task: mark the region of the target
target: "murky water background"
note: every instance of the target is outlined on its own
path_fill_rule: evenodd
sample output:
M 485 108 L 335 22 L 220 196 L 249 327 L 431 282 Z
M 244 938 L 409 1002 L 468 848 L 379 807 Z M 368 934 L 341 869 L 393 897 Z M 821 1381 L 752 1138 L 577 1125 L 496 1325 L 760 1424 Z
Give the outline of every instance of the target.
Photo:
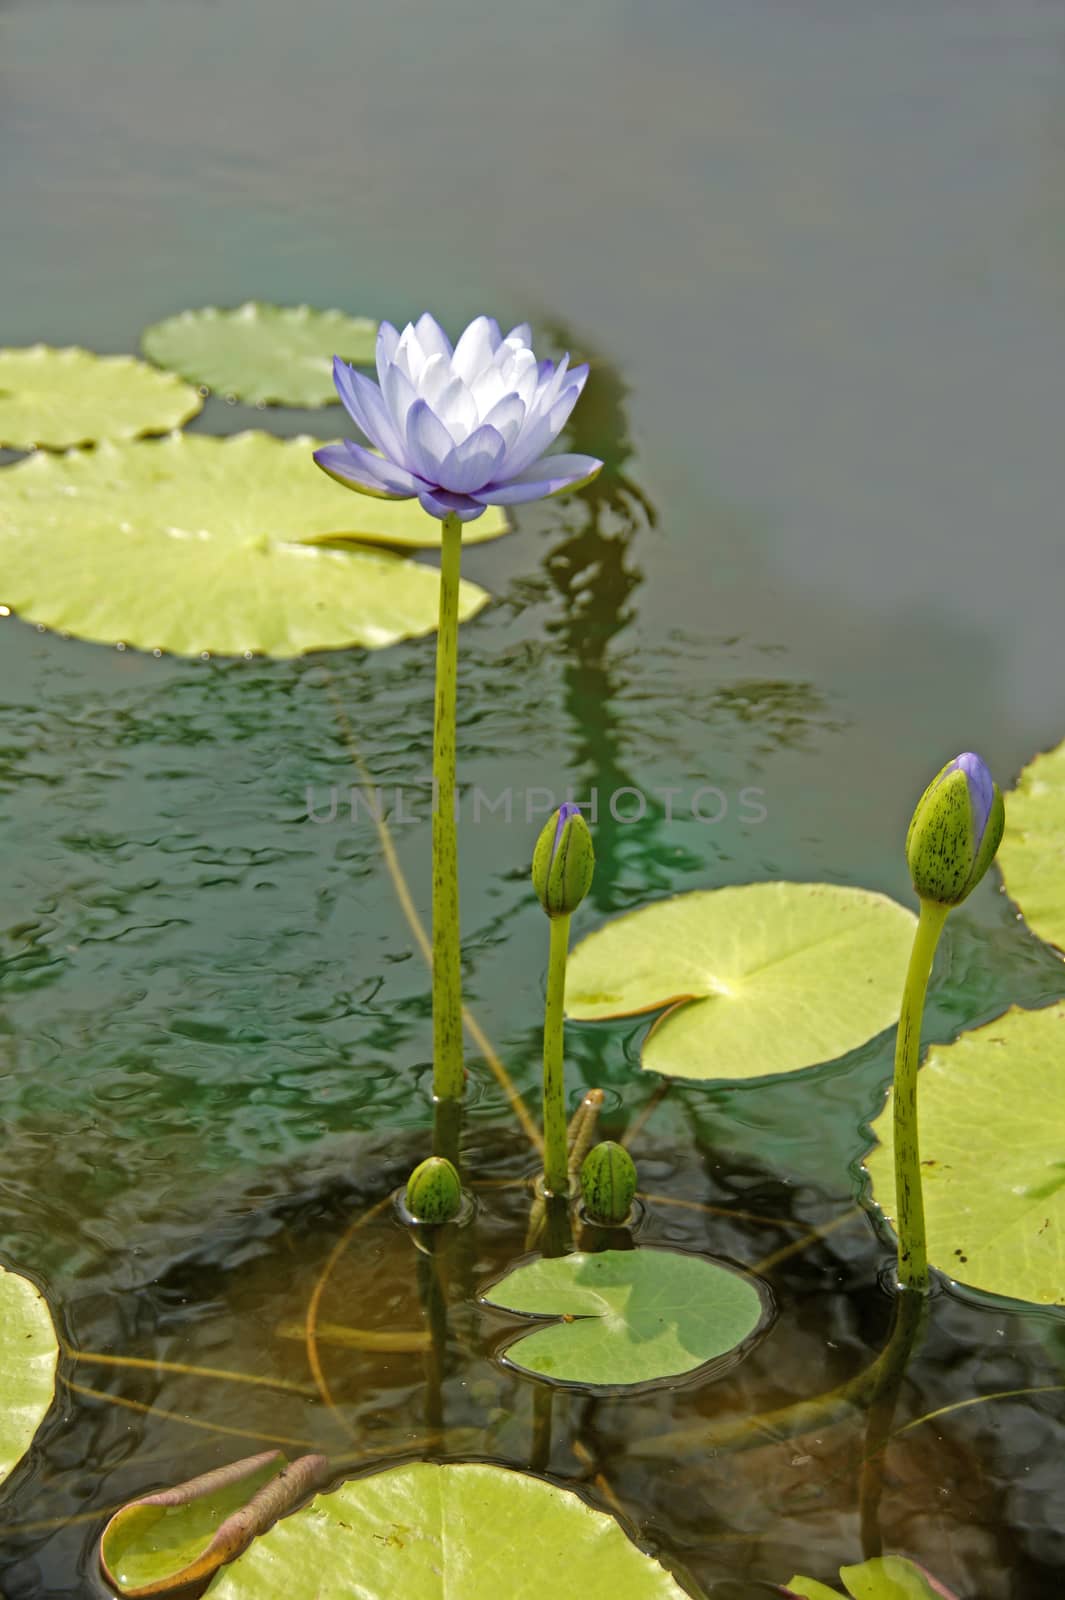
M 370 6 L 272 0 L 10 0 L 0 6 L 0 340 L 134 349 L 142 326 L 183 307 L 260 297 L 405 318 L 429 305 L 452 327 L 483 308 L 536 327 L 596 362 L 573 446 L 606 456 L 610 470 L 584 499 L 521 509 L 514 537 L 467 553 L 466 570 L 499 600 L 462 632 L 460 770 L 471 791 L 514 792 L 514 813 L 462 817 L 463 907 L 470 1003 L 522 1089 L 535 1086 L 545 929 L 527 887 L 529 790 L 600 790 L 599 877 L 580 926 L 667 891 L 782 874 L 862 884 L 909 896 L 900 842 L 916 785 L 956 749 L 977 746 L 1003 781 L 1062 734 L 1061 416 L 1065 413 L 1065 15 L 1052 3 L 714 3 Z M 400 859 L 425 910 L 429 831 L 424 819 L 433 642 L 291 663 L 180 663 L 62 641 L 10 621 L 0 625 L 0 1106 L 0 1249 L 46 1284 L 72 1346 L 309 1381 L 304 1346 L 287 1334 L 343 1228 L 398 1183 L 425 1144 L 430 1042 L 427 984 L 366 816 L 313 823 L 306 806 L 363 780 L 404 788 L 414 821 L 395 827 Z M 471 1311 L 463 1296 L 523 1245 L 524 1189 L 483 1191 L 473 1260 L 453 1283 L 440 1450 L 539 1466 L 621 1508 L 644 1540 L 722 1597 L 857 1558 L 861 1415 L 818 1435 L 646 1461 L 631 1441 L 811 1397 L 859 1371 L 886 1339 L 885 1248 L 866 1219 L 852 1217 L 772 1270 L 780 1325 L 728 1380 L 625 1402 L 560 1395 L 547 1439 L 538 1390 L 492 1362 L 502 1320 Z M 322 1349 L 338 1414 L 302 1393 L 77 1362 L 66 1379 L 158 1410 L 152 1417 L 64 1387 L 36 1451 L 4 1493 L 1 1571 L 6 1600 L 88 1594 L 95 1514 L 137 1492 L 253 1450 L 264 1433 L 391 1459 L 428 1433 L 426 1356 Z M 757 1262 L 852 1211 L 857 1163 L 891 1069 L 888 1038 L 803 1081 L 732 1090 L 672 1089 L 633 1146 L 648 1191 L 719 1211 L 650 1204 L 645 1236 Z M 883 1534 L 973 1600 L 1051 1600 L 1064 1576 L 1061 1395 L 975 1405 L 915 1428 L 892 1444 L 882 1508 Z M 898 1425 L 973 1394 L 1061 1382 L 1061 1319 L 973 1301 L 943 1294 L 900 1401 Z M 991 883 L 951 921 L 928 1022 L 929 1037 L 1065 993 L 1060 960 L 1023 931 Z M 384 1214 L 357 1234 L 322 1300 L 325 1320 L 420 1326 L 419 1282 L 406 1236 Z M 570 1083 L 609 1086 L 608 1128 L 623 1129 L 654 1090 L 637 1072 L 640 1028 L 572 1028 Z M 531 1163 L 493 1079 L 474 1060 L 471 1162 L 487 1178 L 521 1178 Z M 681 792 L 631 825 L 611 818 L 607 797 L 623 787 Z M 263 424 L 263 414 L 212 401 L 195 426 L 211 433 Z M 338 412 L 269 414 L 278 431 L 335 430 Z M 728 802 L 716 826 L 692 818 L 690 796 L 712 784 Z

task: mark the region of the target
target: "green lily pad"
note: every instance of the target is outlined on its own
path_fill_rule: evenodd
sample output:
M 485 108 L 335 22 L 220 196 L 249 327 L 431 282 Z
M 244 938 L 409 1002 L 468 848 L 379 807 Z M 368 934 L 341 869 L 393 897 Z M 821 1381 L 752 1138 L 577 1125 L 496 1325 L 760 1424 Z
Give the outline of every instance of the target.
M 918 1565 L 903 1557 L 889 1556 L 870 1559 L 854 1566 L 841 1566 L 840 1573 L 846 1592 L 854 1600 L 956 1600 L 955 1596 Z M 793 1577 L 784 1594 L 804 1600 L 839 1600 L 839 1592 L 809 1578 Z
M 684 894 L 619 917 L 583 940 L 571 954 L 566 987 L 566 1014 L 581 1021 L 613 1018 L 665 1009 L 643 1043 L 642 1065 L 646 1070 L 686 1078 L 738 1080 L 791 1071 L 838 1058 L 896 1022 L 915 923 L 914 914 L 881 894 L 826 883 L 759 883 Z
M 148 434 L 162 434 L 181 425 L 202 409 L 198 393 L 174 376 L 160 372 L 131 356 L 100 356 L 79 348 L 54 348 L 38 345 L 24 349 L 0 349 L 0 447 L 24 450 L 40 447 L 64 448 L 106 441 L 130 440 Z
M 368 365 L 375 361 L 377 325 L 373 319 L 349 316 L 338 310 L 317 310 L 307 306 L 287 307 L 250 302 L 236 309 L 206 308 L 186 311 L 149 327 L 142 336 L 142 351 L 151 361 L 194 382 L 250 403 L 315 408 L 337 402 L 332 373 L 333 357 L 339 355 L 351 364 Z
M 306 1456 L 291 1464 L 275 1449 L 204 1474 L 170 1489 L 144 1496 L 122 1508 L 109 1521 L 99 1542 L 100 1565 L 108 1584 L 130 1600 L 170 1593 L 207 1579 L 222 1565 L 234 1559 L 261 1533 L 329 1477 L 328 1459 L 320 1455 Z
M 506 1360 L 519 1369 L 553 1381 L 599 1387 L 634 1385 L 686 1374 L 745 1345 L 766 1317 L 766 1300 L 755 1279 L 736 1268 L 698 1256 L 665 1249 L 643 1248 L 536 1260 L 516 1267 L 482 1297 L 487 1303 L 509 1311 L 556 1319 L 549 1325 L 522 1336 L 505 1348 Z
M 249 433 L 224 439 L 177 434 L 157 443 L 103 445 L 94 452 L 55 457 L 38 454 L 0 471 L 0 604 L 31 622 L 91 640 L 190 655 L 264 654 L 281 657 L 356 645 L 373 649 L 434 631 L 438 618 L 439 572 L 390 551 L 348 542 L 313 545 L 302 537 L 330 531 L 361 496 L 341 493 L 313 464 L 314 441 Z M 465 581 L 460 589 L 460 619 L 472 617 L 489 599 L 484 590 Z
M 1060 1134 L 1065 1121 L 1065 1003 L 1039 1010 L 1012 1009 L 993 1022 L 960 1036 L 953 1044 L 932 1047 L 919 1074 L 918 1098 L 924 1196 L 929 1259 L 940 1271 L 961 1282 L 992 1293 L 1047 1305 L 1065 1305 L 1065 1145 Z M 891 1099 L 871 1128 L 881 1142 L 866 1160 L 876 1202 L 890 1220 L 895 1212 Z
M 0 1482 L 4 1481 L 25 1454 L 54 1397 L 58 1346 L 51 1315 L 40 1291 L 30 1281 L 0 1266 Z
M 556 1484 L 493 1465 L 413 1463 L 347 1483 L 280 1522 L 216 1577 L 208 1590 L 211 1600 L 416 1600 L 541 1600 L 585 1600 L 608 1593 L 612 1600 L 685 1600 L 684 1591 L 656 1561 L 636 1548 L 614 1520 Z
M 1008 893 L 1018 905 L 1031 929 L 1040 937 L 1065 951 L 1065 743 L 1050 752 L 1037 756 L 1022 772 L 1015 789 L 1007 795 L 1009 825 L 997 855 Z

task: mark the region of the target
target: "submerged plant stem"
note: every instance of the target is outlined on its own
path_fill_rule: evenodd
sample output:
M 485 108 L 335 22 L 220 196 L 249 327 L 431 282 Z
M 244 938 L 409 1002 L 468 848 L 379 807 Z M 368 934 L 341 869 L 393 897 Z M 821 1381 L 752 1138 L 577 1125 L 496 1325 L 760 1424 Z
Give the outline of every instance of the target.
M 549 1195 L 567 1196 L 569 1166 L 565 1098 L 563 1037 L 564 991 L 571 916 L 561 915 L 550 919 L 550 948 L 544 1026 L 544 1079 L 543 1104 L 545 1157 L 544 1162 L 545 1187 Z
M 458 605 L 461 553 L 461 522 L 454 512 L 442 522 L 441 586 L 437 650 L 433 754 L 434 808 L 432 824 L 432 989 L 434 1042 L 434 1094 L 438 1102 L 461 1101 L 464 1087 L 457 830 L 455 816 Z
M 922 1023 L 927 986 L 936 949 L 949 907 L 923 899 L 905 983 L 896 1044 L 893 1101 L 896 1203 L 898 1246 L 898 1277 L 900 1288 L 921 1293 L 928 1292 L 929 1281 L 917 1114 L 917 1081 Z

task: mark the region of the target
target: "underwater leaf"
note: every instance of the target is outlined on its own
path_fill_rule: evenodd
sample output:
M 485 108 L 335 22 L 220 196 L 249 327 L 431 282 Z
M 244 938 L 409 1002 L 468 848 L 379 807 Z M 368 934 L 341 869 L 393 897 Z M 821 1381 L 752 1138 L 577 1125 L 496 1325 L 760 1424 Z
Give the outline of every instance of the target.
M 915 1563 L 902 1556 L 874 1557 L 857 1565 L 841 1567 L 840 1572 L 847 1594 L 854 1600 L 956 1600 L 955 1596 Z M 787 1589 L 781 1591 L 785 1596 L 800 1597 L 804 1600 L 839 1600 L 839 1592 L 811 1579 L 793 1577 Z
M 109 1521 L 100 1540 L 99 1552 L 102 1571 L 109 1584 L 129 1600 L 144 1596 L 163 1595 L 208 1578 L 221 1565 L 232 1560 L 291 1507 L 305 1498 L 330 1475 L 327 1457 L 310 1454 L 289 1465 L 279 1450 L 259 1454 L 207 1473 L 169 1489 L 141 1497 L 121 1509 Z
M 215 1578 L 208 1592 L 212 1600 L 359 1600 L 542 1600 L 585 1600 L 608 1593 L 612 1600 L 685 1600 L 684 1591 L 656 1561 L 633 1545 L 613 1518 L 590 1507 L 573 1492 L 526 1474 L 487 1464 L 438 1464 L 417 1462 L 345 1483 L 282 1521 Z
M 52 1320 L 46 1301 L 34 1284 L 0 1265 L 0 1482 L 4 1481 L 25 1454 L 54 1397 L 58 1345 Z
M 1006 796 L 1008 827 L 997 855 L 1008 894 L 1017 904 L 1034 934 L 1065 951 L 1065 743 L 1050 752 L 1038 755 L 1020 774 L 1016 788 Z
M 505 1357 L 512 1366 L 552 1381 L 604 1387 L 639 1384 L 684 1374 L 743 1347 L 766 1318 L 766 1300 L 755 1279 L 729 1265 L 680 1251 L 646 1248 L 538 1259 L 515 1268 L 481 1297 L 488 1303 L 509 1311 L 556 1319 L 548 1325 L 520 1337 L 506 1347 Z
M 996 1020 L 930 1050 L 918 1078 L 921 1154 L 929 1259 L 942 1272 L 956 1280 L 991 1293 L 1048 1305 L 1065 1305 L 1065 1011 L 1065 1003 L 1038 1010 L 1011 1009 Z M 890 1220 L 895 1213 L 891 1098 L 871 1128 L 881 1142 L 866 1160 L 876 1202 Z
M 643 1041 L 642 1065 L 646 1070 L 687 1078 L 739 1080 L 799 1069 L 842 1056 L 896 1022 L 915 922 L 914 913 L 881 894 L 828 884 L 779 882 L 751 884 L 683 894 L 616 918 L 583 940 L 570 957 L 566 988 L 566 1013 L 576 1020 L 597 1020 L 667 1009 Z
M 130 356 L 100 356 L 80 348 L 54 348 L 40 345 L 26 348 L 0 350 L 0 449 L 69 448 L 105 440 L 129 440 L 148 434 L 161 434 L 182 425 L 202 408 L 199 394 L 180 380 Z
M 25 619 L 81 638 L 187 655 L 256 653 L 280 657 L 357 645 L 372 649 L 435 630 L 439 603 L 439 571 L 389 551 L 352 544 L 314 546 L 299 542 L 304 534 L 325 531 L 364 497 L 342 492 L 316 468 L 312 458 L 313 441 L 250 433 L 223 439 L 177 434 L 159 442 L 101 446 L 97 451 L 56 457 L 38 454 L 0 471 L 0 603 Z M 488 601 L 485 591 L 466 581 L 460 586 L 459 617 L 468 620 Z
M 353 365 L 372 365 L 375 358 L 377 323 L 372 319 L 350 316 L 338 310 L 318 310 L 307 306 L 287 307 L 250 302 L 236 309 L 205 308 L 185 311 L 147 328 L 141 338 L 142 351 L 151 361 L 196 383 L 249 403 L 314 408 L 337 402 L 332 371 L 333 357 L 339 355 Z

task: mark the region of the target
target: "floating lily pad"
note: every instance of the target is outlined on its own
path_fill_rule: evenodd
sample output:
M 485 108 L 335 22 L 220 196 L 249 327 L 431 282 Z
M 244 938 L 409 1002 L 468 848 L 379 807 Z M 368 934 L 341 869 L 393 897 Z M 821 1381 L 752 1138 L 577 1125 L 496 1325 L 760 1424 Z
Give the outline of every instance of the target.
M 330 530 L 361 496 L 343 494 L 314 466 L 311 439 L 282 440 L 257 432 L 223 439 L 177 434 L 157 443 L 104 445 L 90 454 L 35 455 L 0 472 L 0 604 L 27 620 L 83 638 L 187 655 L 259 653 L 282 657 L 355 645 L 376 648 L 433 631 L 438 621 L 439 571 L 391 552 L 354 543 L 314 545 L 300 539 Z M 485 590 L 465 581 L 460 592 L 460 617 L 467 620 L 487 602 Z
M 908 910 L 881 894 L 828 884 L 782 882 L 753 884 L 685 894 L 619 917 L 582 941 L 571 955 L 566 986 L 566 1013 L 579 1021 L 612 1018 L 666 1009 L 643 1043 L 642 1067 L 666 1075 L 702 1079 L 748 1079 L 802 1068 L 841 1057 L 896 1021 L 916 917 Z
M 1007 797 L 1009 825 L 997 855 L 1008 893 L 1018 905 L 1031 929 L 1040 937 L 1065 951 L 1065 743 L 1050 752 L 1037 756 L 1022 772 L 1015 789 Z
M 847 1594 L 854 1600 L 957 1600 L 954 1596 L 921 1567 L 904 1557 L 889 1556 L 869 1559 L 858 1565 L 841 1567 L 840 1574 Z M 839 1592 L 811 1579 L 794 1577 L 783 1594 L 793 1600 L 839 1600 Z
M 122 1508 L 109 1521 L 100 1540 L 100 1564 L 108 1584 L 130 1600 L 170 1593 L 210 1577 L 220 1566 L 238 1556 L 257 1535 L 266 1531 L 277 1519 L 329 1477 L 328 1458 L 312 1454 L 289 1465 L 280 1451 L 269 1451 L 220 1468 L 171 1488 L 143 1497 Z
M 920 1139 L 929 1259 L 939 1270 L 958 1281 L 992 1293 L 1047 1305 L 1065 1305 L 1065 1092 L 1065 1003 L 1039 1010 L 1012 1009 L 997 1020 L 965 1034 L 949 1045 L 932 1047 L 919 1074 Z M 891 1099 L 871 1128 L 881 1142 L 866 1160 L 875 1200 L 890 1220 L 895 1214 Z
M 54 1397 L 58 1345 L 50 1313 L 41 1292 L 26 1279 L 0 1266 L 0 1483 L 5 1479 L 25 1454 Z
M 212 1600 L 360 1600 L 542 1600 L 585 1600 L 608 1593 L 612 1600 L 685 1600 L 684 1592 L 658 1563 L 635 1547 L 614 1520 L 553 1483 L 491 1465 L 414 1463 L 349 1482 L 280 1522 L 216 1577 L 208 1592 Z
M 351 364 L 368 365 L 375 360 L 377 324 L 371 319 L 350 316 L 338 310 L 320 311 L 307 306 L 287 307 L 250 302 L 236 309 L 206 308 L 186 311 L 147 328 L 142 337 L 142 350 L 151 361 L 194 382 L 250 403 L 315 408 L 338 401 L 332 377 L 333 357 L 339 355 Z
M 698 1256 L 665 1249 L 642 1248 L 537 1260 L 513 1269 L 483 1297 L 488 1303 L 510 1311 L 559 1319 L 512 1342 L 505 1351 L 507 1361 L 522 1370 L 553 1381 L 605 1387 L 641 1384 L 686 1374 L 745 1345 L 766 1316 L 766 1299 L 756 1280 L 734 1267 Z
M 164 433 L 183 424 L 200 410 L 202 402 L 198 393 L 180 380 L 130 356 L 100 356 L 75 347 L 59 349 L 38 345 L 21 349 L 0 349 L 0 447 L 20 449 L 73 447 L 105 440 L 117 441 Z

